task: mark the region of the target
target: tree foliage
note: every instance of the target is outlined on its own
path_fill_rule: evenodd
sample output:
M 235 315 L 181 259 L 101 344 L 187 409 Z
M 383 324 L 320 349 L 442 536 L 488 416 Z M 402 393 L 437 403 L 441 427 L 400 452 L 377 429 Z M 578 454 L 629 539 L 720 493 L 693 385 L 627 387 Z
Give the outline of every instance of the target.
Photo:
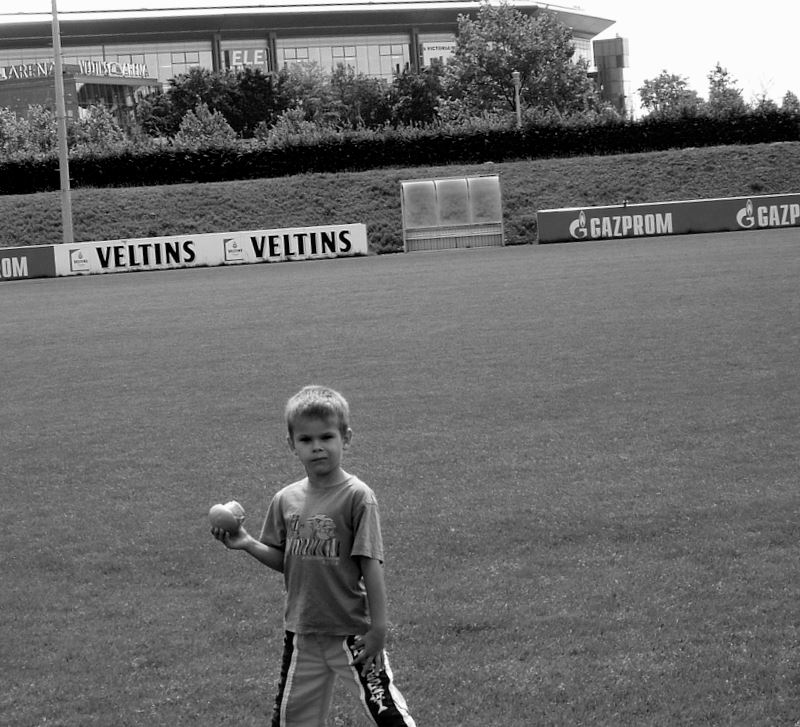
M 785 112 L 793 114 L 800 115 L 800 100 L 796 94 L 791 91 L 787 91 L 782 100 L 781 109 Z
M 481 5 L 475 18 L 465 15 L 459 16 L 454 57 L 447 64 L 444 85 L 446 95 L 461 102 L 476 114 L 485 111 L 515 111 L 515 92 L 512 73 L 516 70 L 520 75 L 520 100 L 522 105 L 542 110 L 553 109 L 560 113 L 581 112 L 599 106 L 597 92 L 588 74 L 588 64 L 584 59 L 574 60 L 575 48 L 571 30 L 547 10 L 537 9 L 530 15 L 525 14 L 505 2 L 495 6 L 487 2 Z
M 643 108 L 648 112 L 649 116 L 665 118 L 684 116 L 702 115 L 714 118 L 734 118 L 753 112 L 760 114 L 772 114 L 779 110 L 779 106 L 764 93 L 754 99 L 753 104 L 746 103 L 736 81 L 722 64 L 717 63 L 707 76 L 709 84 L 707 100 L 701 99 L 694 90 L 690 89 L 685 78 L 663 71 L 656 78 L 645 80 L 638 90 Z M 790 93 L 784 98 L 783 110 L 793 112 L 793 105 L 798 99 Z
M 236 141 L 237 135 L 220 111 L 211 111 L 205 102 L 201 102 L 195 109 L 187 111 L 174 138 L 174 143 L 177 148 L 208 148 L 232 146 Z
M 663 70 L 656 78 L 645 80 L 638 90 L 642 106 L 651 115 L 657 117 L 672 117 L 696 113 L 703 103 L 696 92 L 688 87 L 687 79 Z
M 335 115 L 342 127 L 349 128 L 378 128 L 390 120 L 391 110 L 389 98 L 389 87 L 385 80 L 368 76 L 362 73 L 356 73 L 353 68 L 339 64 L 331 76 L 330 83 L 332 94 L 331 113 Z
M 442 80 L 445 66 L 438 60 L 434 60 L 431 65 L 417 72 L 407 69 L 395 77 L 389 92 L 389 99 L 392 123 L 398 125 L 430 124 L 438 120 L 438 109 L 443 90 Z
M 329 75 L 317 63 L 294 63 L 283 67 L 275 76 L 275 108 L 278 115 L 290 109 L 298 108 L 302 109 L 305 120 L 320 123 L 326 123 L 326 114 L 331 107 L 333 98 Z
M 57 122 L 53 111 L 40 105 L 29 106 L 28 113 L 24 116 L 20 116 L 6 108 L 0 108 L 0 157 L 6 158 L 39 157 L 57 153 Z M 120 127 L 108 108 L 104 106 L 90 106 L 79 118 L 67 120 L 67 143 L 70 151 L 86 154 L 103 153 L 120 148 L 127 144 L 128 140 L 124 130 Z
M 731 76 L 727 69 L 717 63 L 715 67 L 708 75 L 709 89 L 707 107 L 710 114 L 716 116 L 728 116 L 741 114 L 747 112 L 747 105 L 744 100 L 741 90 L 737 87 L 736 82 Z
M 193 111 L 201 104 L 205 104 L 211 112 L 220 112 L 238 135 L 247 137 L 252 135 L 259 123 L 274 116 L 277 92 L 273 75 L 249 68 L 235 72 L 229 71 L 217 72 L 197 67 L 170 80 L 168 90 L 141 100 L 137 106 L 137 113 L 143 130 L 152 136 L 170 137 L 177 133 L 183 119 L 189 111 Z

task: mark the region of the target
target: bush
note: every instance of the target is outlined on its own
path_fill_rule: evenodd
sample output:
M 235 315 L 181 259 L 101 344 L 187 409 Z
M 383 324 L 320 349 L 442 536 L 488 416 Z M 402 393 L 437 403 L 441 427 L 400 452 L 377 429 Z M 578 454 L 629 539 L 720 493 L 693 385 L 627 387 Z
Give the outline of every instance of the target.
M 13 112 L 6 108 L 0 110 L 0 150 L 3 158 L 17 159 L 22 158 L 36 158 L 56 152 L 57 146 L 57 133 L 55 117 L 53 113 L 40 105 L 30 106 L 26 117 L 19 117 Z
M 174 146 L 179 149 L 222 148 L 234 146 L 238 136 L 219 111 L 210 111 L 207 103 L 199 103 L 195 110 L 187 111 L 173 140 Z
M 68 144 L 70 149 L 80 154 L 104 154 L 108 152 L 124 148 L 128 142 L 127 136 L 110 112 L 106 106 L 90 106 L 85 115 L 68 125 Z
M 76 186 L 103 186 L 150 185 L 275 177 L 312 172 L 360 171 L 379 168 L 496 162 L 525 159 L 645 152 L 678 148 L 794 141 L 800 138 L 797 114 L 771 110 L 728 118 L 693 117 L 677 119 L 651 118 L 636 122 L 609 118 L 593 119 L 586 116 L 544 120 L 519 128 L 507 118 L 463 119 L 457 124 L 340 131 L 307 121 L 301 109 L 284 113 L 274 127 L 261 126 L 258 141 L 240 141 L 221 114 L 202 106 L 187 115 L 174 144 L 107 144 L 101 152 L 74 154 L 71 173 Z M 22 193 L 57 189 L 57 164 L 52 151 L 26 155 L 18 154 L 0 166 L 0 193 Z

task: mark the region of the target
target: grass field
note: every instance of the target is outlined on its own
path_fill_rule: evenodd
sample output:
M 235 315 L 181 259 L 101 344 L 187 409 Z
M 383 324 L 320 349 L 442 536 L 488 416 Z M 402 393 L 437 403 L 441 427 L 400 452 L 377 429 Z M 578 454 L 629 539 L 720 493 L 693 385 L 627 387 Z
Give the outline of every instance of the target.
M 645 726 L 690 725 L 795 726 L 800 719 L 800 542 L 800 497 L 798 493 L 800 262 L 797 230 L 464 251 L 6 283 L 1 288 L 2 548 L 0 722 L 7 727 L 265 725 L 279 668 L 282 595 L 280 577 L 212 540 L 205 518 L 210 504 L 236 498 L 246 506 L 250 528 L 257 529 L 271 493 L 300 474 L 285 445 L 281 414 L 284 400 L 304 383 L 323 382 L 342 389 L 353 407 L 355 438 L 346 466 L 373 486 L 381 502 L 392 626 L 390 649 L 397 677 L 420 727 Z M 356 705 L 337 697 L 332 726 L 362 725 Z

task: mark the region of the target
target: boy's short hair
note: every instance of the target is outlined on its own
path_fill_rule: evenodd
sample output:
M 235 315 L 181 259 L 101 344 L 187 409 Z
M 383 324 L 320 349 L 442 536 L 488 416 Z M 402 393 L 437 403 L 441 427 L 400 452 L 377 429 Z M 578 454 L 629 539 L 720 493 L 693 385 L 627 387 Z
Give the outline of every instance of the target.
M 349 428 L 350 414 L 348 402 L 340 393 L 328 387 L 317 385 L 310 385 L 303 388 L 288 400 L 285 411 L 285 418 L 289 436 L 293 436 L 294 421 L 302 417 L 311 417 L 323 419 L 336 419 L 339 430 L 344 435 Z

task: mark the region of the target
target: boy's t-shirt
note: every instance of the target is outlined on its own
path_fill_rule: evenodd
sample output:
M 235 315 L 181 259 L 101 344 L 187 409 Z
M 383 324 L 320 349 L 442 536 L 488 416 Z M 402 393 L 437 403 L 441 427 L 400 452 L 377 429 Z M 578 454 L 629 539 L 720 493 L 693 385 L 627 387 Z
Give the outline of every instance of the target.
M 285 630 L 297 633 L 320 633 L 334 635 L 362 634 L 370 627 L 366 595 L 357 556 L 364 556 L 383 561 L 383 546 L 376 498 L 372 490 L 357 477 L 349 476 L 342 483 L 326 488 L 311 487 L 307 478 L 287 486 L 277 493 L 270 504 L 260 535 L 261 543 L 284 550 L 284 580 L 286 592 Z

